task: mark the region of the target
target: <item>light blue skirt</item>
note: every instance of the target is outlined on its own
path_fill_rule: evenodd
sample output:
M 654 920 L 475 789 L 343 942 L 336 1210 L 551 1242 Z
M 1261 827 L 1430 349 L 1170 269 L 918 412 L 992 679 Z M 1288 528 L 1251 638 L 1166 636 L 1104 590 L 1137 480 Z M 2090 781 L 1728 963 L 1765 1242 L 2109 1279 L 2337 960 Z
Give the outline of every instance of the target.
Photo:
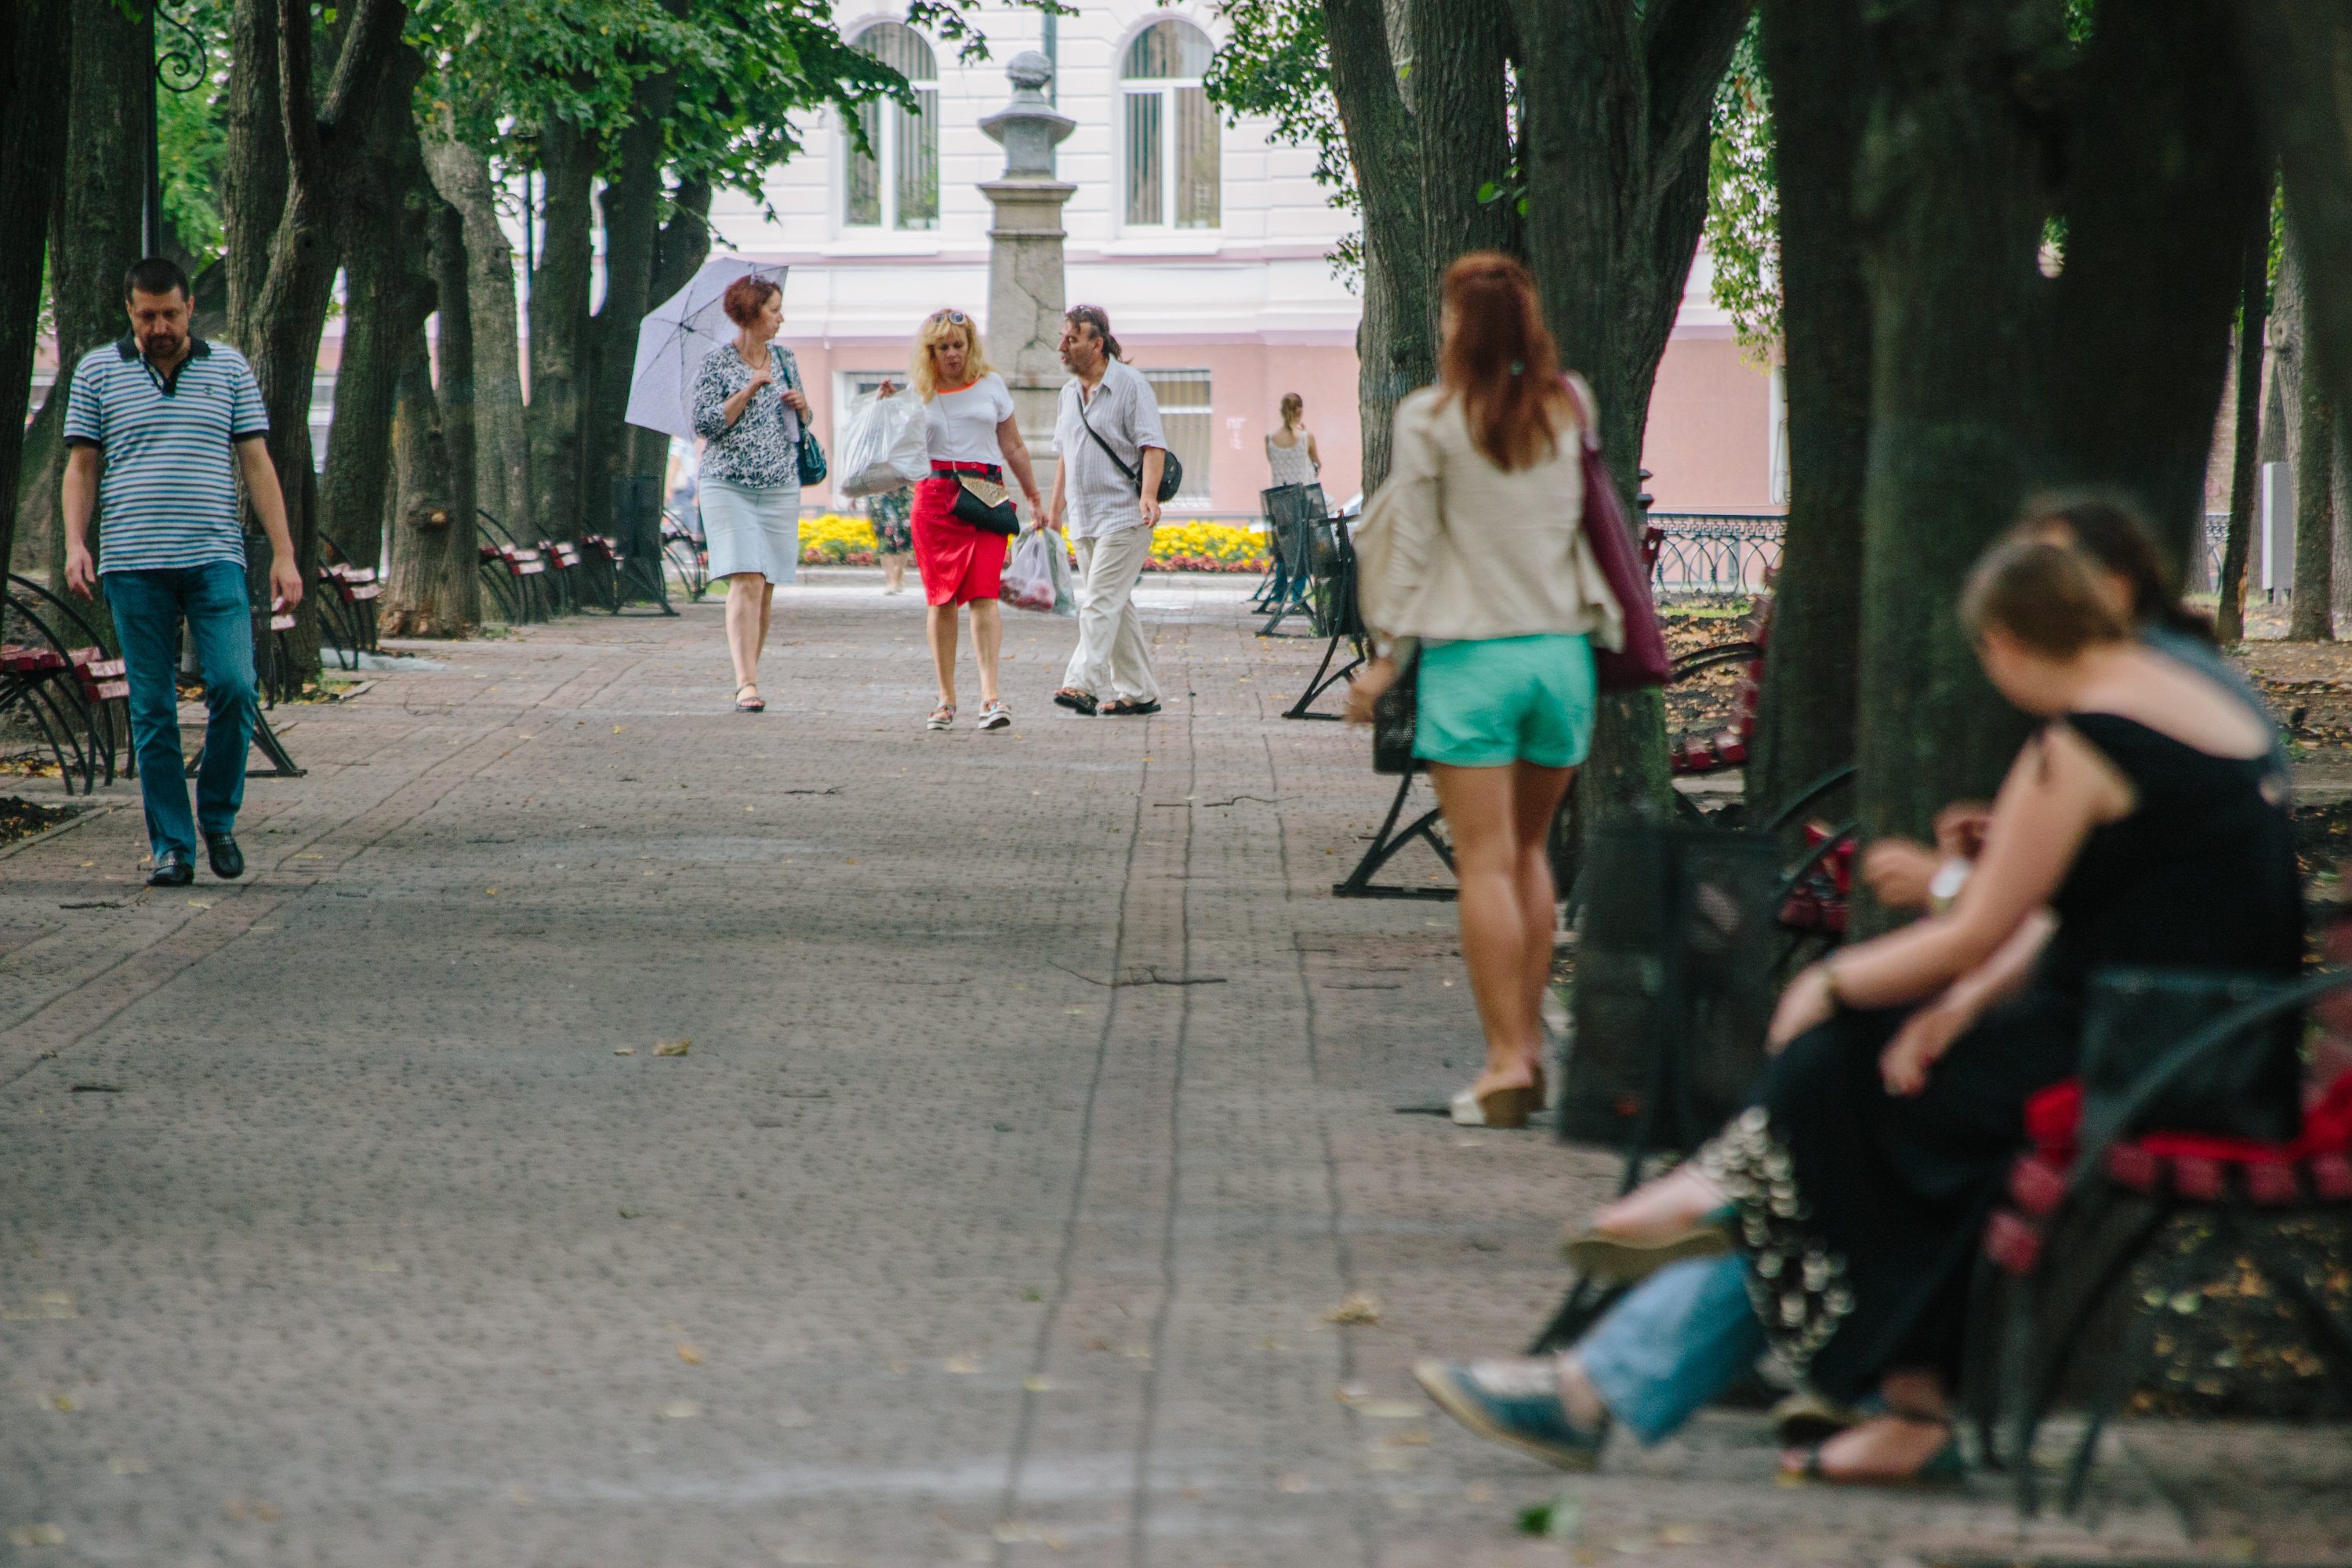
M 708 545 L 709 575 L 716 580 L 744 573 L 759 573 L 771 584 L 794 583 L 800 552 L 799 534 L 800 489 L 798 486 L 752 487 L 706 476 L 700 485 L 700 508 Z

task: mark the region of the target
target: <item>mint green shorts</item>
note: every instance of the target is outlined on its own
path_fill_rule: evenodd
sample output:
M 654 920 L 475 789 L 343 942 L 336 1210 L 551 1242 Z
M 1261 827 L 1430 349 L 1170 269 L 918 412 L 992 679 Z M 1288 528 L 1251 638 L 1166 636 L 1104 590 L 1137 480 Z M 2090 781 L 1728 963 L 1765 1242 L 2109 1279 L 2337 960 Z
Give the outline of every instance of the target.
M 1591 646 L 1583 635 L 1538 635 L 1425 645 L 1421 649 L 1417 719 L 1413 755 L 1431 762 L 1462 767 L 1493 767 L 1521 761 L 1546 767 L 1565 768 L 1580 764 L 1588 756 L 1593 731 L 1597 688 Z

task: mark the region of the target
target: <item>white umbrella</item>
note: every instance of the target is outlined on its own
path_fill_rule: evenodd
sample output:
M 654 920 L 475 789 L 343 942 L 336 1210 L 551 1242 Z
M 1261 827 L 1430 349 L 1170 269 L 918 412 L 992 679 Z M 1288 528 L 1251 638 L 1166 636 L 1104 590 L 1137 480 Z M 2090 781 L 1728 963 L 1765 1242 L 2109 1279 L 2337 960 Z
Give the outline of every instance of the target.
M 641 324 L 625 418 L 630 424 L 691 440 L 695 437 L 690 392 L 703 359 L 712 349 L 732 342 L 736 330 L 719 303 L 728 286 L 746 274 L 783 285 L 789 268 L 782 265 L 760 265 L 738 257 L 707 260 L 685 288 L 648 313 Z

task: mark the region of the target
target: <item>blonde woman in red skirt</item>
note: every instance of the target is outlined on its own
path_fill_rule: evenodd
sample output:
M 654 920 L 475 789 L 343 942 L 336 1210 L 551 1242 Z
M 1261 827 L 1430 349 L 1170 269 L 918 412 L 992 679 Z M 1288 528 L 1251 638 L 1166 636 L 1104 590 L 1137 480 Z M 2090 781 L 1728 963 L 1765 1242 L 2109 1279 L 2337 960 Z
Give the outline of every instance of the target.
M 1044 508 L 1004 380 L 988 367 L 979 327 L 962 311 L 942 309 L 926 319 L 915 338 L 910 370 L 915 391 L 928 405 L 928 440 L 933 477 L 916 485 L 911 521 L 918 568 L 928 602 L 928 633 L 938 678 L 939 701 L 926 723 L 929 731 L 950 730 L 957 713 L 955 678 L 959 605 L 970 605 L 982 706 L 976 726 L 982 731 L 1008 729 L 1013 716 L 999 694 L 998 668 L 1002 634 L 999 590 L 1009 540 L 953 515 L 959 491 L 971 489 L 982 500 L 1002 500 L 1008 469 L 1036 517 Z M 897 389 L 885 382 L 879 395 L 893 395 Z

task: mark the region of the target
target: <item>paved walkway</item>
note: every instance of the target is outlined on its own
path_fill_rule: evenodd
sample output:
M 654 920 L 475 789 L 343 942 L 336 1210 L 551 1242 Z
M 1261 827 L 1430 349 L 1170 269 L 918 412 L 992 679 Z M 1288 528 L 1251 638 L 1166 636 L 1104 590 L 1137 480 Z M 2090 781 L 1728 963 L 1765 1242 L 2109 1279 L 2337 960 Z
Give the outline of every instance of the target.
M 444 668 L 383 676 L 352 701 L 278 710 L 306 779 L 254 783 L 243 827 L 251 876 L 167 895 L 140 889 L 136 797 L 0 861 L 0 1563 L 373 1564 L 1423 1564 L 1951 1561 L 2040 1550 L 2341 1556 L 2352 1448 L 2339 1433 L 2140 1428 L 2114 1465 L 2101 1525 L 2016 1528 L 1995 1485 L 1937 1500 L 1779 1489 L 1761 1419 L 1724 1411 L 1651 1454 L 1619 1442 L 1600 1476 L 1569 1479 L 1433 1418 L 1406 1375 L 1417 1354 L 1506 1350 L 1525 1340 L 1562 1288 L 1555 1232 L 1600 1193 L 1609 1163 L 1533 1133 L 1465 1133 L 1428 1114 L 1479 1053 L 1449 908 L 1328 897 L 1387 801 L 1359 735 L 1278 719 L 1310 650 L 1253 638 L 1230 584 L 1154 585 L 1149 602 L 1169 710 L 1152 721 L 1082 721 L 1045 705 L 1073 637 L 1069 622 L 1008 616 L 1011 733 L 929 735 L 921 605 L 852 574 L 780 593 L 765 717 L 733 715 L 716 605 L 669 620 L 592 618 L 423 654 Z M 1565 1490 L 1581 1510 L 1572 1541 L 1517 1537 L 1517 1510 Z

